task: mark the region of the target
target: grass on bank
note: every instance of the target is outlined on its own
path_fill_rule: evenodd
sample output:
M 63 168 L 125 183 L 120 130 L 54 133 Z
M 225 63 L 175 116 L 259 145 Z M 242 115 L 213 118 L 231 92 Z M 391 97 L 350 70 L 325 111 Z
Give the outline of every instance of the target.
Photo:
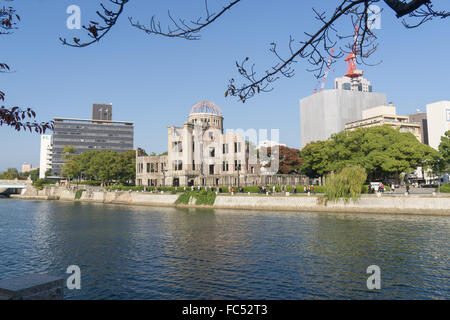
M 447 183 L 440 186 L 440 192 L 443 193 L 450 193 L 450 183 Z M 437 188 L 436 189 L 437 191 Z
M 83 189 L 79 189 L 78 191 L 77 189 L 75 196 L 75 200 L 79 200 L 80 199 L 82 195 L 85 190 Z
M 216 198 L 216 194 L 215 191 L 209 191 L 203 190 L 199 192 L 191 191 L 187 191 L 181 194 L 176 201 L 175 204 L 181 204 L 188 205 L 190 202 L 192 198 L 196 199 L 195 205 L 208 205 L 213 206 Z

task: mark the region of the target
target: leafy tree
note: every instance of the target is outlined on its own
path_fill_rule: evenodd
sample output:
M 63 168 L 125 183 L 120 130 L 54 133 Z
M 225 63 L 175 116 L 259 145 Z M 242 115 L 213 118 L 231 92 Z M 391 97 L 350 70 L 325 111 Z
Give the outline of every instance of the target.
M 291 36 L 286 56 L 280 53 L 276 43 L 271 43 L 270 51 L 274 54 L 275 63 L 265 71 L 258 73 L 247 57 L 236 63 L 238 73 L 243 79 L 243 84 L 237 85 L 233 77 L 229 82 L 225 96 L 231 95 L 244 102 L 258 93 L 271 91 L 273 83 L 281 77 L 290 78 L 294 76 L 293 65 L 301 59 L 311 64 L 317 78 L 321 78 L 328 67 L 328 56 L 332 55 L 335 61 L 341 58 L 348 53 L 354 53 L 362 63 L 375 52 L 378 46 L 377 39 L 373 25 L 377 22 L 373 16 L 372 6 L 384 4 L 395 13 L 397 18 L 409 16 L 409 21 L 403 20 L 403 24 L 408 28 L 415 28 L 435 18 L 448 18 L 450 13 L 443 10 L 436 10 L 433 5 L 439 1 L 433 0 L 411 0 L 407 2 L 400 0 L 334 0 L 333 10 L 329 12 L 324 12 L 314 9 L 315 18 L 321 24 L 314 30 L 304 30 L 304 39 L 296 42 Z M 213 11 L 205 0 L 205 16 L 191 19 L 175 19 L 169 11 L 170 24 L 165 30 L 158 20 L 152 17 L 148 25 L 144 25 L 130 17 L 131 25 L 151 36 L 158 36 L 190 40 L 199 40 L 201 32 L 211 25 L 217 23 L 229 12 L 239 7 L 243 0 L 229 0 L 225 6 Z M 88 40 L 84 41 L 75 37 L 72 42 L 60 37 L 61 43 L 74 47 L 85 47 L 100 41 L 112 30 L 125 10 L 126 6 L 133 2 L 129 0 L 110 0 L 111 8 L 101 4 L 103 10 L 97 11 L 98 19 L 90 19 L 90 24 L 82 27 L 87 31 Z M 337 30 L 337 23 L 341 29 L 343 19 L 348 19 L 352 25 L 350 31 Z M 354 45 L 341 43 L 353 38 L 355 28 L 360 29 Z
M 123 184 L 126 184 L 130 182 L 134 183 L 136 175 L 136 160 L 135 151 L 131 150 L 126 152 L 120 153 L 116 155 L 117 159 L 115 169 L 116 169 L 115 173 L 116 175 L 115 180 Z
M 77 178 L 81 178 L 90 180 L 94 179 L 99 180 L 105 185 L 115 181 L 124 184 L 133 183 L 135 179 L 135 162 L 136 152 L 133 150 L 121 153 L 114 152 L 116 151 L 98 150 L 88 151 L 76 156 L 72 155 L 75 153 L 74 148 L 66 147 L 63 150 L 63 156 L 67 161 L 63 167 L 63 174 L 70 179 Z
M 360 196 L 363 185 L 367 178 L 367 174 L 365 169 L 360 166 L 352 166 L 344 168 L 337 173 L 332 173 L 326 177 L 325 184 L 325 191 L 327 200 L 332 201 L 338 201 L 339 199 L 343 199 L 347 202 L 351 199 L 355 202 Z
M 80 175 L 83 179 L 88 180 L 90 180 L 96 177 L 96 173 L 94 168 L 92 166 L 92 160 L 102 151 L 95 150 L 91 151 L 85 152 L 77 156 L 76 160 L 79 166 L 80 171 Z
M 24 173 L 23 174 L 24 177 L 31 177 L 29 178 L 33 181 L 35 181 L 39 179 L 39 168 L 35 169 L 31 171 Z
M 45 177 L 48 177 L 52 175 L 52 169 L 50 168 L 51 169 L 46 170 L 45 175 Z
M 5 172 L 1 173 L 0 174 L 0 179 L 7 180 L 13 180 L 20 177 L 20 175 L 17 169 L 15 168 L 8 168 Z
M 432 148 L 419 142 L 411 133 L 402 133 L 388 125 L 368 128 L 362 128 L 351 131 L 343 131 L 333 135 L 328 140 L 310 143 L 301 150 L 301 156 L 304 162 L 300 170 L 305 174 L 312 177 L 323 176 L 332 172 L 338 172 L 346 167 L 358 165 L 366 169 L 369 179 L 393 177 L 397 179 L 402 172 L 409 173 L 413 171 L 418 167 L 431 168 L 439 157 L 439 153 Z
M 278 174 L 290 174 L 299 173 L 301 165 L 303 161 L 300 157 L 300 150 L 294 148 L 290 148 L 285 146 L 278 146 L 279 164 L 279 169 Z M 266 151 L 268 156 L 272 153 L 272 148 L 268 147 Z M 267 165 L 270 166 L 270 164 Z
M 79 164 L 77 163 L 75 153 L 76 155 L 76 149 L 72 146 L 63 146 L 62 155 L 63 159 L 67 162 L 64 163 L 62 167 L 61 174 L 70 181 L 72 179 L 79 176 L 80 170 Z
M 448 171 L 450 168 L 450 129 L 449 132 L 448 130 L 442 138 L 441 136 L 441 142 L 439 146 L 439 151 L 442 157 L 443 169 L 442 171 Z

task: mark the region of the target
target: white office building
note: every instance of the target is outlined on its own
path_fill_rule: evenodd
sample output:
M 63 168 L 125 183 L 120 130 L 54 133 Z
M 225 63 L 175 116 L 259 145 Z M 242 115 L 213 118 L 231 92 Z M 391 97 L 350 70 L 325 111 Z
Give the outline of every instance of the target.
M 45 135 L 41 135 L 40 158 L 39 178 L 41 179 L 45 178 L 45 172 L 49 169 L 51 169 L 51 163 L 52 141 L 52 135 L 46 134 Z
M 428 135 L 429 145 L 437 150 L 441 142 L 441 138 L 445 133 L 446 131 L 450 130 L 450 101 L 442 101 L 430 104 L 426 106 L 428 126 Z

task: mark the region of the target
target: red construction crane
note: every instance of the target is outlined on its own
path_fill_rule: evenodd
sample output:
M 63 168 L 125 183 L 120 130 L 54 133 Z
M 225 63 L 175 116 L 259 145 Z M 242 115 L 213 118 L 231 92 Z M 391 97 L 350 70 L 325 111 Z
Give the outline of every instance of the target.
M 354 41 L 353 49 L 351 53 L 349 54 L 345 60 L 347 64 L 347 73 L 345 76 L 350 78 L 352 78 L 350 79 L 357 78 L 363 75 L 363 71 L 357 69 L 356 62 L 358 45 L 359 27 L 356 27 Z

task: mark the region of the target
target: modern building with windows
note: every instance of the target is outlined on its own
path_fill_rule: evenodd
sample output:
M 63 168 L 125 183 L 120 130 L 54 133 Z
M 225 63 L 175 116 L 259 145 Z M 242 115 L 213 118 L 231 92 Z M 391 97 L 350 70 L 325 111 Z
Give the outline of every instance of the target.
M 408 116 L 401 116 L 396 114 L 396 108 L 391 104 L 388 106 L 380 106 L 368 109 L 362 112 L 362 120 L 360 120 L 348 123 L 344 126 L 346 130 L 354 130 L 360 128 L 377 126 L 388 125 L 399 130 L 401 132 L 409 132 L 413 134 L 418 140 L 422 142 L 421 127 L 420 123 L 414 123 L 410 122 Z
M 54 131 L 52 145 L 52 151 L 51 164 L 52 174 L 57 176 L 61 174 L 61 167 L 65 160 L 63 159 L 62 152 L 65 146 L 74 146 L 77 155 L 87 151 L 98 150 L 110 150 L 118 152 L 125 152 L 134 149 L 134 126 L 133 122 L 91 119 L 54 118 Z M 109 109 L 104 117 L 109 118 L 112 116 L 112 105 L 106 105 Z M 98 109 L 98 105 L 93 105 L 93 117 Z
M 153 186 L 242 186 L 268 184 L 300 184 L 302 176 L 270 174 L 262 174 L 257 156 L 256 150 L 251 150 L 250 143 L 241 135 L 233 131 L 224 133 L 223 126 L 224 119 L 221 109 L 212 102 L 202 101 L 192 106 L 187 121 L 180 127 L 168 126 L 168 150 L 167 155 L 155 156 L 143 156 L 137 153 L 136 166 L 136 185 Z

